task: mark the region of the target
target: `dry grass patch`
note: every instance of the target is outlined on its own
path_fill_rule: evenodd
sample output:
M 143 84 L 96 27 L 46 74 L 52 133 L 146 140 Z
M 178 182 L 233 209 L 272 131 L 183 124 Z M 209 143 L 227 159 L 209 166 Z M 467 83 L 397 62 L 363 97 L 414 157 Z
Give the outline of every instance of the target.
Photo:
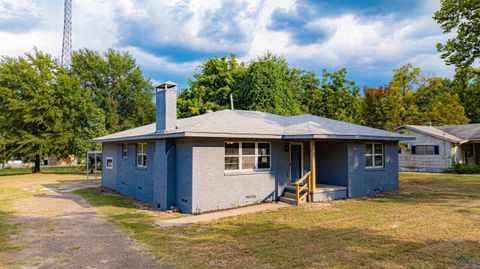
M 480 176 L 412 174 L 401 174 L 401 188 L 399 192 L 381 195 L 371 198 L 353 199 L 328 203 L 284 208 L 279 210 L 234 217 L 198 225 L 161 229 L 153 225 L 154 216 L 136 208 L 132 200 L 117 196 L 113 197 L 103 196 L 96 190 L 77 191 L 121 227 L 144 244 L 162 261 L 186 268 L 243 268 L 247 267 L 268 268 L 444 268 L 480 264 Z
M 56 174 L 43 174 L 38 174 L 19 175 L 11 176 L 4 176 L 0 177 L 0 188 L 27 188 L 29 187 L 36 188 L 40 185 L 51 184 L 60 184 L 65 182 L 69 182 L 85 180 L 85 175 Z
M 11 224 L 17 213 L 13 209 L 13 204 L 21 199 L 25 199 L 35 194 L 41 193 L 43 188 L 64 183 L 77 181 L 85 179 L 85 176 L 79 175 L 72 175 L 42 174 L 30 174 L 26 175 L 4 176 L 0 176 L 0 267 L 5 266 L 3 260 L 6 253 L 19 248 L 20 247 L 11 243 L 10 238 L 13 234 L 17 233 L 20 226 Z

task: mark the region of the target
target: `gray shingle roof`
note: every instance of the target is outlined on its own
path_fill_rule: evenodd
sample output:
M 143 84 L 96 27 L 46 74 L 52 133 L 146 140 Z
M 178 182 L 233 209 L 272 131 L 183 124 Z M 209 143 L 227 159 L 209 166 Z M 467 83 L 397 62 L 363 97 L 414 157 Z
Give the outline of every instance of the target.
M 223 110 L 198 116 L 177 120 L 177 128 L 172 131 L 164 133 L 155 133 L 155 124 L 148 125 L 116 133 L 93 139 L 92 142 L 102 142 L 173 137 L 217 137 L 240 138 L 261 138 L 284 139 L 305 139 L 309 138 L 330 139 L 351 139 L 374 140 L 412 140 L 413 138 L 401 134 L 325 118 L 307 114 L 288 117 L 274 114 L 254 111 L 232 110 Z
M 398 128 L 405 128 L 420 132 L 421 133 L 425 134 L 454 143 L 460 143 L 464 141 L 466 139 L 463 139 L 440 129 L 438 127 L 421 125 L 403 125 Z
M 464 143 L 470 140 L 480 140 L 480 123 L 475 124 L 456 125 L 444 126 L 435 126 L 413 125 L 403 125 L 398 128 L 407 128 L 413 130 L 442 139 L 455 143 Z
M 476 140 L 480 139 L 480 123 L 475 124 L 456 125 L 444 126 L 439 126 L 435 128 L 437 128 L 444 131 L 461 138 L 471 140 Z

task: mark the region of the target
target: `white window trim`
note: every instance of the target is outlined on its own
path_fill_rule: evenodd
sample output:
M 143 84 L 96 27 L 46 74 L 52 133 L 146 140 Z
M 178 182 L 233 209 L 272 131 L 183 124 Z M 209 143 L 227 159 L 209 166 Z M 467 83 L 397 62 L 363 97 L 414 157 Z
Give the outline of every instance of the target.
M 113 161 L 113 157 L 106 157 L 106 161 L 105 165 L 106 169 L 113 169 L 114 164 Z M 109 160 L 111 160 L 111 164 L 112 164 L 109 168 L 108 163 Z
M 147 156 L 147 143 L 137 143 L 136 147 L 136 158 L 135 163 L 136 161 L 136 166 L 142 168 L 147 168 L 147 165 L 142 165 L 138 164 L 138 156 Z M 139 146 L 141 145 L 145 145 L 144 148 L 144 152 L 140 153 L 139 152 Z M 142 161 L 143 163 L 143 159 L 142 157 Z
M 366 145 L 372 145 L 372 153 L 370 154 L 365 153 L 364 155 L 365 157 L 370 156 L 372 160 L 372 166 L 367 166 L 365 163 L 365 168 L 368 169 L 380 169 L 384 168 L 385 156 L 384 158 L 385 153 L 384 144 L 382 143 L 366 143 Z M 375 163 L 375 156 L 382 156 L 382 165 L 380 166 L 376 166 Z M 375 151 L 375 145 L 382 145 L 382 154 L 376 154 Z
M 271 171 L 272 161 L 272 153 L 271 142 L 266 142 L 258 141 L 260 142 L 250 141 L 225 141 L 224 144 L 224 150 L 225 148 L 225 143 L 230 142 L 239 144 L 239 154 L 237 155 L 225 155 L 225 152 L 224 155 L 223 161 L 224 171 L 226 173 L 249 172 L 254 172 Z M 242 169 L 243 154 L 242 153 L 242 143 L 254 143 L 255 145 L 255 167 L 252 169 Z M 225 167 L 225 157 L 238 157 L 239 159 L 239 169 L 226 170 Z M 263 157 L 261 156 L 266 156 L 270 157 L 269 166 L 269 168 L 258 168 L 258 157 Z M 270 154 L 271 155 L 259 155 L 258 152 L 258 144 L 269 144 Z M 248 156 L 254 156 L 252 155 L 245 155 Z
M 127 143 L 123 143 L 121 147 L 122 153 L 121 153 L 122 155 L 122 159 L 127 159 L 128 153 L 128 145 Z M 125 156 L 124 154 L 125 151 Z

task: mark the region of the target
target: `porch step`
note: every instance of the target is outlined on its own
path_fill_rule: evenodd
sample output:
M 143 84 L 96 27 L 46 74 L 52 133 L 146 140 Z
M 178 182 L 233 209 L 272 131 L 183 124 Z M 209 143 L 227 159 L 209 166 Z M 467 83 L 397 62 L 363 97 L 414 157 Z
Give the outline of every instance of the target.
M 296 193 L 294 192 L 285 192 L 283 196 L 284 197 L 292 199 L 296 199 Z
M 287 197 L 283 196 L 278 199 L 282 202 L 294 205 L 296 204 L 296 199 L 294 198 L 289 198 Z
M 284 187 L 284 191 L 287 192 L 291 192 L 295 193 L 296 191 L 296 186 L 292 184 L 289 184 L 291 185 L 286 185 L 288 186 Z M 299 185 L 302 186 L 304 185 Z

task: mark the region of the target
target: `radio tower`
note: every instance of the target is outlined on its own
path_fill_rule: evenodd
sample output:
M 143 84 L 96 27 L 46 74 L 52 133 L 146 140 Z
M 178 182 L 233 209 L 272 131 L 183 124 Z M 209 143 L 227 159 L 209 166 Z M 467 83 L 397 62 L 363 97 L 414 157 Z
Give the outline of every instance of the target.
M 72 0 L 65 0 L 64 5 L 64 22 L 63 37 L 62 52 L 61 61 L 61 65 L 65 67 L 69 67 L 71 63 L 72 38 Z

